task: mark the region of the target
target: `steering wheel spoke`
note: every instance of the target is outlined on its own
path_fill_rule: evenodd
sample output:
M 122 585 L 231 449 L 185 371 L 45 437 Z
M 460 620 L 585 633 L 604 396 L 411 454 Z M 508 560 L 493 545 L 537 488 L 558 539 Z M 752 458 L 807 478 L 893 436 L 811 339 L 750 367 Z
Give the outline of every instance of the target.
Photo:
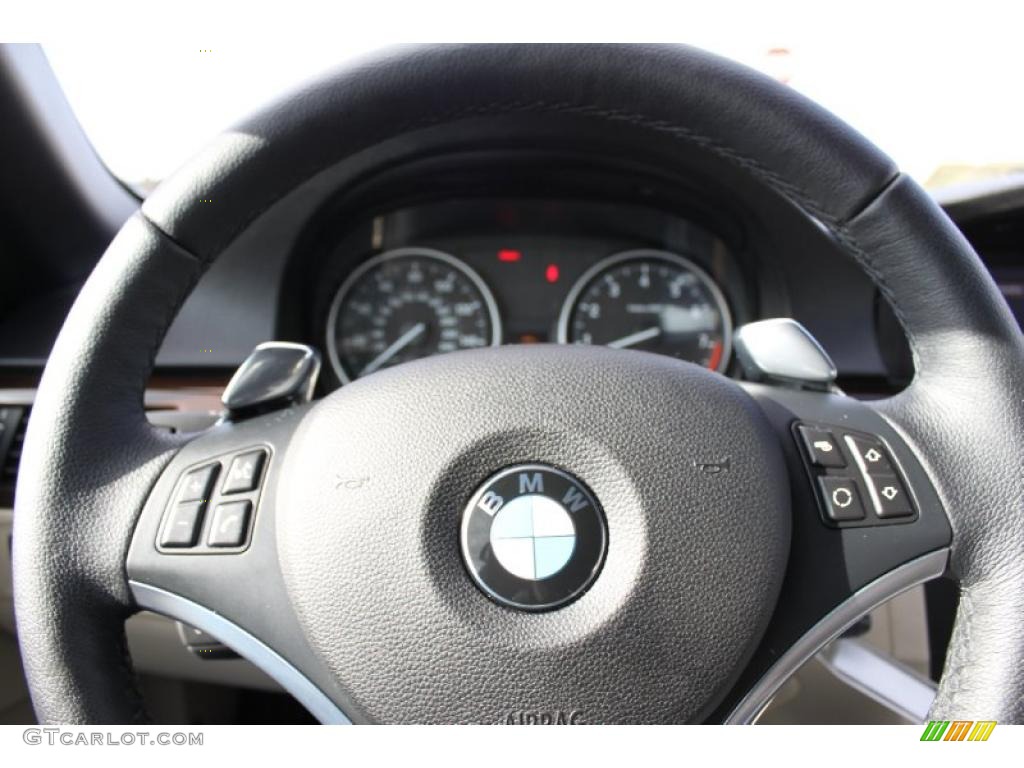
M 176 619 L 209 634 L 262 669 L 300 701 L 321 722 L 349 722 L 334 697 L 342 697 L 307 646 L 288 598 L 278 562 L 276 534 L 276 492 L 284 454 L 306 408 L 290 408 L 238 423 L 223 423 L 185 445 L 173 458 L 154 487 L 138 521 L 127 559 L 128 585 L 138 606 Z
M 793 513 L 790 557 L 777 608 L 756 653 L 731 694 L 720 707 L 716 717 L 732 723 L 753 722 L 782 684 L 807 660 L 872 609 L 905 590 L 945 573 L 952 533 L 944 508 L 917 454 L 890 421 L 868 403 L 838 394 L 746 383 L 745 387 L 776 428 L 789 471 Z

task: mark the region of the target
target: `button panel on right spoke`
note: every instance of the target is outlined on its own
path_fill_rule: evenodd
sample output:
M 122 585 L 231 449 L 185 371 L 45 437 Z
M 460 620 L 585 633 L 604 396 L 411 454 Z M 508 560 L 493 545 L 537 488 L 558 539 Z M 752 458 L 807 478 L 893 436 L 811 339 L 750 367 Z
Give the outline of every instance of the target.
M 823 519 L 833 527 L 858 527 L 910 522 L 916 518 L 916 510 L 905 483 L 885 443 L 877 436 L 832 426 L 796 424 L 794 430 L 804 461 L 813 480 Z

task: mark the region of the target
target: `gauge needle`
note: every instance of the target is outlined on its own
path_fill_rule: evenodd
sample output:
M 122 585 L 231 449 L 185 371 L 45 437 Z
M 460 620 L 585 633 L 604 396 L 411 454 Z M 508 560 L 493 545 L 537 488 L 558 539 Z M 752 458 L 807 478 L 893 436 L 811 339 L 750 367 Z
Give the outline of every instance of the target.
M 614 348 L 626 348 L 652 339 L 658 337 L 661 333 L 661 327 L 654 327 L 631 334 L 608 343 L 607 346 Z
M 426 331 L 426 327 L 425 323 L 421 322 L 415 325 L 397 339 L 375 358 L 363 368 L 359 375 L 362 376 L 367 375 L 375 371 L 406 347 L 414 342 Z

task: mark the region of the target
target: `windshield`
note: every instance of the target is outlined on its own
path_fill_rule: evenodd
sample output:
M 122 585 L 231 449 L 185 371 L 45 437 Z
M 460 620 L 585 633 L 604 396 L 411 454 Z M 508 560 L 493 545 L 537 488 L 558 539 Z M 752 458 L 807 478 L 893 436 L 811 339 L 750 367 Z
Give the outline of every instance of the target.
M 1024 49 L 1018 45 L 1012 23 L 978 34 L 963 28 L 960 19 L 952 18 L 906 29 L 879 39 L 865 39 L 863 34 L 822 33 L 823 25 L 765 27 L 738 33 L 723 22 L 695 29 L 688 42 L 751 65 L 814 99 L 854 126 L 894 158 L 901 168 L 932 189 L 1024 173 L 1024 100 L 1017 97 L 1015 83 L 1024 66 Z M 43 47 L 78 117 L 100 156 L 121 180 L 144 194 L 220 131 L 288 88 L 380 45 L 362 42 L 282 43 L 272 49 L 262 45 L 164 46 L 134 43 L 107 49 L 84 42 L 67 41 Z

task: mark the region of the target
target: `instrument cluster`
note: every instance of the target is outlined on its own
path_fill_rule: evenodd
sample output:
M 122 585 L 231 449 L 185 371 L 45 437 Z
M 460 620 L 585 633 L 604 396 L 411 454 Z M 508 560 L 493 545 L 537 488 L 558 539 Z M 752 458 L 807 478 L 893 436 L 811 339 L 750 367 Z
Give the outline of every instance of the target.
M 499 344 L 529 343 L 597 344 L 661 354 L 723 372 L 729 367 L 734 323 L 745 314 L 742 285 L 730 251 L 720 239 L 688 221 L 663 212 L 599 203 L 518 201 L 454 201 L 408 209 L 373 218 L 360 249 L 358 232 L 347 238 L 335 249 L 323 332 L 327 356 L 340 384 L 394 365 L 432 355 Z

